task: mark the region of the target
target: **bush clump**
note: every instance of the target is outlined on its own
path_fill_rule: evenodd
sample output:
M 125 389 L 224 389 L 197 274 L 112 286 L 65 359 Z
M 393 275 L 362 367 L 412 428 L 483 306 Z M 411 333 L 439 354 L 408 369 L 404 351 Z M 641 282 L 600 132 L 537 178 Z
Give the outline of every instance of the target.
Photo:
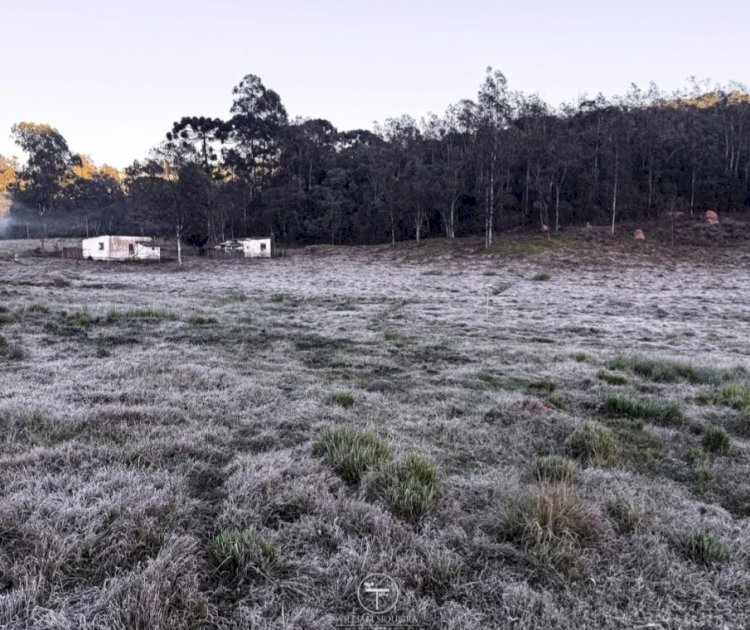
M 726 430 L 722 427 L 712 426 L 706 432 L 703 437 L 702 443 L 705 450 L 722 455 L 726 455 L 729 451 L 730 445 L 730 438 Z
M 681 535 L 676 538 L 676 545 L 686 558 L 696 563 L 708 565 L 714 563 L 727 561 L 730 557 L 730 553 L 727 547 L 712 533 L 701 530 L 694 530 Z
M 574 481 L 577 475 L 577 467 L 575 463 L 569 459 L 558 455 L 550 455 L 537 458 L 532 467 L 532 471 L 535 478 L 541 482 L 570 482 Z
M 606 412 L 611 415 L 637 419 L 637 418 L 653 420 L 661 424 L 672 425 L 680 425 L 683 420 L 683 412 L 677 403 L 672 401 L 660 402 L 652 400 L 641 400 L 610 392 L 605 399 L 604 406 Z
M 276 546 L 262 538 L 254 527 L 245 530 L 233 529 L 220 532 L 213 540 L 211 546 L 211 554 L 213 562 L 220 572 L 228 574 L 234 578 L 238 578 L 253 572 L 265 575 L 276 562 L 277 554 Z
M 380 469 L 384 465 L 392 460 L 392 456 L 389 446 L 372 433 L 368 432 L 359 432 L 347 427 L 332 427 L 323 433 L 313 445 L 313 454 L 324 458 L 327 464 L 348 483 L 357 484 L 368 471 Z
M 611 432 L 601 424 L 593 421 L 586 421 L 577 428 L 568 439 L 568 446 L 572 456 L 586 463 L 604 464 L 612 459 L 615 449 L 615 442 Z

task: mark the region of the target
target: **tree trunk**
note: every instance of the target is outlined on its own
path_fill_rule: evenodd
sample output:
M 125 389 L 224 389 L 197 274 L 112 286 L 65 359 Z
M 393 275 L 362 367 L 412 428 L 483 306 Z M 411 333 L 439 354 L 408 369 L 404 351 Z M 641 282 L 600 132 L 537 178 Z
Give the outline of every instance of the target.
M 560 195 L 560 186 L 557 182 L 555 185 L 555 234 L 557 235 L 559 232 L 559 217 Z
M 446 237 L 450 239 L 455 238 L 455 229 L 454 225 L 455 219 L 455 209 L 456 199 L 452 197 L 450 204 L 448 212 L 444 217 L 446 233 Z
M 488 247 L 491 247 L 493 243 L 494 229 L 494 167 L 490 175 L 489 201 L 488 232 Z M 494 156 L 493 158 L 493 166 L 494 164 Z
M 694 213 L 695 188 L 696 180 L 696 168 L 694 165 L 692 170 L 691 185 L 690 209 L 690 216 L 692 217 Z
M 177 258 L 178 256 L 178 266 L 182 266 L 182 261 L 181 238 L 181 229 L 179 226 L 176 230 Z
M 615 158 L 615 173 L 613 190 L 612 213 L 611 234 L 615 234 L 616 209 L 618 186 L 618 159 L 616 153 Z

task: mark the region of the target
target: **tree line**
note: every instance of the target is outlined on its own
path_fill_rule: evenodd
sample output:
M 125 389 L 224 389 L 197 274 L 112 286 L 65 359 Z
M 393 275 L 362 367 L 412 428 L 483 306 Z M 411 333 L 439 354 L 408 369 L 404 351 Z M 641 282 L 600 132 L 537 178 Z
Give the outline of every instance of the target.
M 519 226 L 556 232 L 568 225 L 605 224 L 614 232 L 618 223 L 655 218 L 667 211 L 747 211 L 750 207 L 750 94 L 739 84 L 711 87 L 693 80 L 689 87 L 668 95 L 652 84 L 645 90 L 633 84 L 625 95 L 608 99 L 601 96 L 553 108 L 538 97 L 511 90 L 503 73 L 489 68 L 475 98 L 453 104 L 442 116 L 430 115 L 418 122 L 410 116 L 391 118 L 369 130 L 338 131 L 327 119 L 290 119 L 279 95 L 254 75 L 247 75 L 233 90 L 229 117 L 223 119 L 189 115 L 179 120 L 147 157 L 122 170 L 96 166 L 85 156 L 71 152 L 62 134 L 48 124 L 18 123 L 11 128 L 14 139 L 29 158 L 23 166 L 0 155 L 0 189 L 11 193 L 17 232 L 34 217 L 43 234 L 80 235 L 131 231 L 172 236 L 178 242 L 201 246 L 243 236 L 272 234 L 282 244 L 369 244 L 439 236 L 483 235 L 487 246 L 492 245 L 496 230 Z

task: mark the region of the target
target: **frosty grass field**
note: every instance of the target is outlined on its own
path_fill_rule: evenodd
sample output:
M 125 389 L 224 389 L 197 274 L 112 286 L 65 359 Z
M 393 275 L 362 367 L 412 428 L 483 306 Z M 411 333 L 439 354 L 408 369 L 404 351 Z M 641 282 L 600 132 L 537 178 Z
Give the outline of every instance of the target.
M 425 628 L 740 628 L 750 626 L 750 264 L 728 256 L 710 264 L 683 258 L 581 256 L 558 249 L 521 257 L 392 254 L 388 248 L 317 248 L 274 260 L 242 262 L 189 259 L 185 266 L 91 263 L 28 256 L 12 262 L 13 243 L 0 241 L 0 625 L 5 628 L 334 628 L 342 616 L 362 613 L 356 588 L 368 573 L 386 573 L 401 587 L 396 611 Z

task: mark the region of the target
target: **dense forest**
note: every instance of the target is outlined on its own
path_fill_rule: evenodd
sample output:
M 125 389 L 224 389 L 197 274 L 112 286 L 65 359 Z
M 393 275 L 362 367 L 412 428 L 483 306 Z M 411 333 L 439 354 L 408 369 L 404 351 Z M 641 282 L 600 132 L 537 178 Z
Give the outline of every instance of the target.
M 621 222 L 655 218 L 667 211 L 750 211 L 750 96 L 743 85 L 711 86 L 693 81 L 689 88 L 667 95 L 652 84 L 645 90 L 633 85 L 623 97 L 601 97 L 553 108 L 536 96 L 511 91 L 503 74 L 489 67 L 476 97 L 450 106 L 443 116 L 431 115 L 419 122 L 408 116 L 390 119 L 368 130 L 338 131 L 327 119 L 289 119 L 280 95 L 249 74 L 233 89 L 230 115 L 225 120 L 192 115 L 175 122 L 162 143 L 123 171 L 108 166 L 98 167 L 86 156 L 72 152 L 62 134 L 51 125 L 21 122 L 12 127 L 13 138 L 29 159 L 23 166 L 0 155 L 0 193 L 6 190 L 12 200 L 5 236 L 74 236 L 130 232 L 165 235 L 198 246 L 249 235 L 273 235 L 282 244 L 365 244 L 439 236 L 484 235 L 486 245 L 492 245 L 495 230 L 518 226 L 555 233 L 566 226 L 590 223 L 615 227 Z

